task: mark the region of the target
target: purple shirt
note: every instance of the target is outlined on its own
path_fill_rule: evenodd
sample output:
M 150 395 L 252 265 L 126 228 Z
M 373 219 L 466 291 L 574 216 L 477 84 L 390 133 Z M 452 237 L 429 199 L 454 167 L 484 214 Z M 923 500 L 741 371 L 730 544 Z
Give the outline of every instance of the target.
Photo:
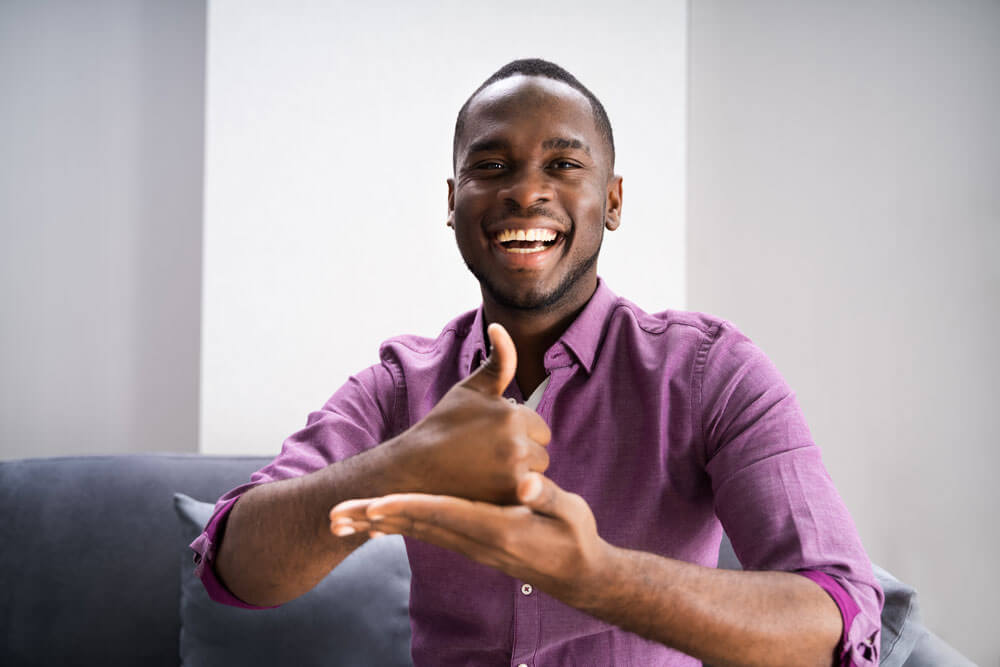
M 717 565 L 723 525 L 745 569 L 799 572 L 831 594 L 844 616 L 844 631 L 835 664 L 876 665 L 882 595 L 851 519 L 820 459 L 794 395 L 767 357 L 729 323 L 698 313 L 670 311 L 650 315 L 613 293 L 601 282 L 585 309 L 543 358 L 550 378 L 537 410 L 552 430 L 548 476 L 565 489 L 582 495 L 593 510 L 600 535 L 611 544 L 712 567 Z M 412 574 L 410 606 L 413 657 L 416 665 L 561 665 L 566 664 L 699 665 L 696 659 L 588 616 L 506 575 L 435 546 L 406 539 Z M 301 429 L 286 440 L 280 455 L 243 485 L 221 497 L 205 533 L 191 545 L 201 557 L 200 575 L 215 600 L 247 607 L 222 587 L 211 566 L 215 536 L 238 496 L 258 484 L 305 474 L 378 445 L 424 417 L 453 384 L 469 375 L 487 355 L 482 308 L 455 318 L 435 340 L 404 335 L 381 346 L 380 363 L 351 378 Z M 523 402 L 515 381 L 506 394 Z

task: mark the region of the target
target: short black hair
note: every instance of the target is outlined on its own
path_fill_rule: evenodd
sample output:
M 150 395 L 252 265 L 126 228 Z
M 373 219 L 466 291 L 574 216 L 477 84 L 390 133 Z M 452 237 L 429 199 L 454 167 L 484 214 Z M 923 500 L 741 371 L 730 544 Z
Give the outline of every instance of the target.
M 453 167 L 456 163 L 459 139 L 464 129 L 465 120 L 472 101 L 481 91 L 496 82 L 516 75 L 539 76 L 563 82 L 580 92 L 589 100 L 597 128 L 607 144 L 610 154 L 610 167 L 613 172 L 615 157 L 614 139 L 610 120 L 600 100 L 572 74 L 555 63 L 541 59 L 532 58 L 515 60 L 503 66 L 482 83 L 469 97 L 458 112 L 453 140 Z

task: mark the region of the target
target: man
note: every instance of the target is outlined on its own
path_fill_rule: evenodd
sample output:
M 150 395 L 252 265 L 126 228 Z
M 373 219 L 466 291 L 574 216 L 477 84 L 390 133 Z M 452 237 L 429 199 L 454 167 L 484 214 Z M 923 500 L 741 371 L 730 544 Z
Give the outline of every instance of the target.
M 450 322 L 436 340 L 401 337 L 383 344 L 380 363 L 352 378 L 287 442 L 277 460 L 221 499 L 205 534 L 193 545 L 202 558 L 200 572 L 213 598 L 233 604 L 277 605 L 308 591 L 363 541 L 388 533 L 404 534 L 413 573 L 411 595 L 412 652 L 416 665 L 698 664 L 875 664 L 882 596 L 849 516 L 826 473 L 791 392 L 764 355 L 728 323 L 700 314 L 670 311 L 651 316 L 613 293 L 598 278 L 596 265 L 604 231 L 619 227 L 623 180 L 614 173 L 614 142 L 601 102 L 566 71 L 546 61 L 525 60 L 502 67 L 475 92 L 459 113 L 454 140 L 454 178 L 448 181 L 449 221 L 463 258 L 481 285 L 483 306 Z M 723 524 L 747 571 L 715 570 Z

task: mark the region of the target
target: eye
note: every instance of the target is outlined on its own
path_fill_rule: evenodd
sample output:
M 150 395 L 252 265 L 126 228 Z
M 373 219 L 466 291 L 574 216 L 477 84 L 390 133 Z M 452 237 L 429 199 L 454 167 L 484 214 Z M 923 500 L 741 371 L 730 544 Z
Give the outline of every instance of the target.
M 495 160 L 488 160 L 481 162 L 477 163 L 474 168 L 481 170 L 495 170 L 502 169 L 506 166 L 503 163 Z
M 582 166 L 571 160 L 560 159 L 552 162 L 551 165 L 554 168 L 559 170 L 576 169 Z

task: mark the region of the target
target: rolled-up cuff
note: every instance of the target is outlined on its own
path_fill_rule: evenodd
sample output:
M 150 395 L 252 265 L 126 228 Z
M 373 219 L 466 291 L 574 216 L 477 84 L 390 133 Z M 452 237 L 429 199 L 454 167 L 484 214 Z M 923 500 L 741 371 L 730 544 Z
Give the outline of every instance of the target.
M 215 572 L 214 565 L 218 540 L 222 537 L 226 522 L 232 509 L 239 497 L 227 501 L 216 509 L 201 535 L 189 545 L 194 552 L 193 559 L 196 564 L 195 573 L 201 580 L 208 595 L 213 601 L 231 606 L 248 609 L 268 609 L 274 607 L 265 607 L 249 604 L 239 599 L 226 588 Z
M 834 601 L 840 611 L 843 621 L 843 629 L 840 641 L 834 653 L 834 663 L 836 667 L 870 667 L 878 664 L 878 629 L 866 637 L 858 637 L 858 628 L 853 628 L 854 622 L 860 611 L 860 607 L 842 586 L 831 575 L 815 570 L 803 570 L 795 572 L 814 582 L 826 591 Z

